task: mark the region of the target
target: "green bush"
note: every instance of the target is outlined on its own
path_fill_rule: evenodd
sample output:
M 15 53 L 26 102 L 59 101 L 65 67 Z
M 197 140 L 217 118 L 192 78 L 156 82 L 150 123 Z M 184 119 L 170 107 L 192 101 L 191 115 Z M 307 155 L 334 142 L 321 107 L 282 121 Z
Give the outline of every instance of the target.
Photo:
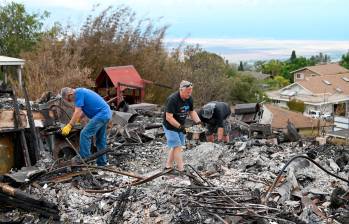
M 287 103 L 288 108 L 292 111 L 302 112 L 302 114 L 305 110 L 305 106 L 304 102 L 299 100 L 293 99 L 288 102 Z

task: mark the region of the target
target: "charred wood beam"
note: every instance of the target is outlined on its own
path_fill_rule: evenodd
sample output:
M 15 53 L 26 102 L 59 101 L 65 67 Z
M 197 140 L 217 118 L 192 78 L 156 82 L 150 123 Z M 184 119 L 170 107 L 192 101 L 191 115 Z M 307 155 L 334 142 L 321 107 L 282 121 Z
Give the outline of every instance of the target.
M 108 153 L 114 152 L 116 150 L 126 145 L 123 144 L 116 147 L 117 148 L 109 149 L 101 150 L 84 159 L 85 162 L 89 162 L 93 160 L 98 158 L 98 157 Z
M 88 174 L 87 171 L 80 171 L 82 172 L 69 173 L 65 175 L 57 177 L 52 178 L 46 181 L 40 182 L 40 184 L 48 183 L 52 183 L 51 182 L 58 184 L 56 183 L 61 183 L 69 181 L 71 181 L 73 177 L 80 176 L 82 176 Z
M 117 170 L 115 170 L 110 168 L 95 166 L 88 166 L 88 168 L 96 169 L 100 169 L 102 170 L 111 172 L 126 176 L 132 177 L 138 179 L 143 179 L 145 178 L 128 172 Z M 71 167 L 86 167 L 83 165 L 74 165 Z
M 7 195 L 0 192 L 0 201 L 2 204 L 6 204 L 15 208 L 19 208 L 23 210 L 32 212 L 36 212 L 43 216 L 47 218 L 51 218 L 51 217 L 55 220 L 59 220 L 60 218 L 58 209 L 53 209 L 34 204 L 27 202 L 24 200 L 19 199 L 12 196 Z
M 55 219 L 55 220 L 59 220 L 59 213 L 58 206 L 55 204 L 47 201 L 43 199 L 37 199 L 27 193 L 3 183 L 0 183 L 0 201 L 4 204 L 5 204 L 28 211 L 30 211 L 37 212 L 45 217 L 51 217 Z
M 54 204 L 45 200 L 39 200 L 35 198 L 29 194 L 16 188 L 14 188 L 4 183 L 0 183 L 0 192 L 14 197 L 28 201 L 30 203 L 37 204 L 45 207 L 52 208 L 57 208 L 57 205 Z
M 29 123 L 30 131 L 32 136 L 33 144 L 33 148 L 36 161 L 37 160 L 39 160 L 39 154 L 38 150 L 40 150 L 39 145 L 39 140 L 35 127 L 35 125 L 32 112 L 30 103 L 26 87 L 24 81 L 22 87 L 24 95 L 26 105 L 27 115 Z
M 153 180 L 169 173 L 173 171 L 173 169 L 169 169 L 157 173 L 153 175 L 146 178 L 140 180 L 136 182 L 131 183 L 124 186 L 121 186 L 110 189 L 100 190 L 89 189 L 85 189 L 86 192 L 91 193 L 105 193 L 112 192 L 120 188 L 124 188 L 144 184 Z

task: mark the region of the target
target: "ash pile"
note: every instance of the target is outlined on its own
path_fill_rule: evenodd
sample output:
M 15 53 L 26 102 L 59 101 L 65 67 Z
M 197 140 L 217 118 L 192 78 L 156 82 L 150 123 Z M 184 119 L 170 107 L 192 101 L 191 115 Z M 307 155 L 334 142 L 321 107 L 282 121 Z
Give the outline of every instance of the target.
M 347 147 L 326 144 L 319 147 L 312 141 L 278 143 L 269 139 L 258 139 L 244 136 L 236 137 L 228 144 L 219 144 L 197 141 L 194 145 L 190 140 L 184 152 L 186 171 L 183 175 L 171 170 L 163 170 L 168 151 L 161 126 L 162 112 L 156 105 L 142 104 L 133 106 L 128 112 L 113 111 L 113 124 L 108 133 L 108 148 L 103 152 L 108 154 L 110 165 L 105 167 L 95 167 L 96 153 L 82 163 L 71 164 L 69 158 L 75 154 L 67 149 L 67 143 L 56 148 L 60 152 L 52 153 L 45 144 L 35 165 L 12 171 L 0 177 L 0 221 L 11 223 L 271 223 L 349 223 L 348 173 L 349 169 L 349 151 Z M 48 140 L 42 134 L 51 130 L 43 127 L 39 129 L 41 139 Z

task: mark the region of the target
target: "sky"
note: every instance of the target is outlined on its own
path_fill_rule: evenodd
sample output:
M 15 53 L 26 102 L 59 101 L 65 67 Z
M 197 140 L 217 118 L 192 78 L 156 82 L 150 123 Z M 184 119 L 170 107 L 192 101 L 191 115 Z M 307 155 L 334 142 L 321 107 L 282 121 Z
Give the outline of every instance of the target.
M 46 1 L 38 0 L 17 0 L 23 3 L 30 12 L 41 12 L 45 10 L 51 13 L 48 24 L 58 21 L 64 24 L 69 23 L 78 28 L 82 25 L 87 15 L 89 15 L 94 5 L 99 4 L 101 9 L 110 6 L 126 5 L 136 12 L 138 18 L 150 18 L 162 25 L 170 25 L 165 39 L 169 47 L 174 46 L 184 39 L 191 44 L 197 44 L 209 51 L 214 52 L 233 62 L 288 58 L 292 50 L 296 50 L 297 55 L 310 56 L 321 52 L 329 54 L 332 59 L 336 60 L 349 50 L 349 31 L 348 27 L 349 15 L 349 1 L 345 0 L 50 0 Z

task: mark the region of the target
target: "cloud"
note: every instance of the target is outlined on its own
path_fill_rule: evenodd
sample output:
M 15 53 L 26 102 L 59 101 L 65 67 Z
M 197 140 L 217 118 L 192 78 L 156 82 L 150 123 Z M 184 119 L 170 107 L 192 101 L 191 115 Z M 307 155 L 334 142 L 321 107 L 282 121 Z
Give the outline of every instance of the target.
M 334 41 L 312 40 L 284 40 L 262 39 L 218 39 L 196 38 L 185 39 L 185 43 L 193 45 L 198 44 L 209 51 L 217 53 L 230 61 L 235 62 L 242 60 L 246 61 L 251 60 L 257 60 L 280 59 L 288 58 L 294 49 L 299 56 L 308 56 L 315 55 L 321 52 L 328 54 L 331 56 L 342 54 L 349 50 L 349 41 Z M 169 47 L 177 45 L 183 41 L 183 39 L 172 38 L 165 40 Z
M 30 5 L 34 6 L 49 7 L 60 7 L 70 9 L 80 10 L 84 10 L 91 9 L 94 4 L 100 4 L 104 6 L 125 4 L 137 8 L 150 8 L 154 10 L 158 10 L 162 11 L 165 7 L 174 10 L 182 8 L 190 8 L 198 10 L 198 9 L 203 8 L 224 7 L 222 8 L 231 7 L 257 7 L 261 5 L 272 5 L 279 4 L 279 0 L 193 0 L 189 1 L 185 0 L 102 0 L 104 1 L 96 0 L 51 0 L 47 1 L 37 0 L 19 0 L 19 2 Z M 290 3 L 290 0 L 286 0 L 286 2 Z M 325 1 L 323 0 L 316 0 L 319 1 Z
M 53 7 L 53 8 L 57 7 L 61 8 L 72 9 L 80 11 L 87 10 L 91 10 L 93 5 L 97 3 L 99 1 L 91 0 L 50 0 L 46 1 L 38 0 L 19 0 L 19 2 L 23 3 L 23 4 L 45 9 L 47 7 Z
M 37 0 L 20 0 L 20 2 L 27 4 L 46 7 L 59 7 L 75 9 L 82 10 L 91 8 L 95 4 L 99 3 L 103 5 L 113 5 L 126 4 L 136 6 L 147 6 L 151 5 L 155 7 L 159 7 L 160 8 L 164 6 L 171 6 L 169 7 L 178 6 L 199 6 L 236 5 L 234 6 L 241 5 L 248 5 L 255 4 L 263 1 L 257 0 L 193 0 L 189 2 L 185 0 L 151 0 L 105 0 L 103 1 L 97 0 L 51 0 L 47 1 Z

